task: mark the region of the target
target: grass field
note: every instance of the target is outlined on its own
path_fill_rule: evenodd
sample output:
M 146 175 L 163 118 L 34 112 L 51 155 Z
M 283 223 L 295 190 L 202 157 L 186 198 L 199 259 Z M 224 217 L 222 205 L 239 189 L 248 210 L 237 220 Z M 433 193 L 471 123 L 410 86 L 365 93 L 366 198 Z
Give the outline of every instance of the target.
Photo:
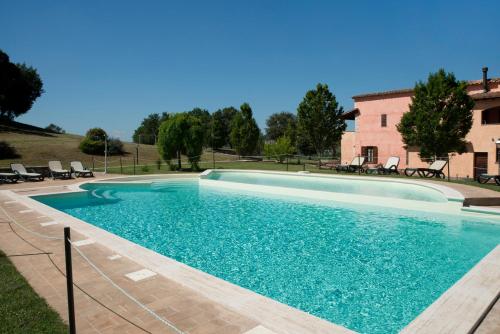
M 0 251 L 0 333 L 22 334 L 29 333 L 67 333 L 69 329 L 56 312 L 48 306 L 44 299 L 38 296 L 21 274 L 17 270 L 4 253 Z
M 29 131 L 25 129 L 21 126 L 17 127 L 0 126 L 0 141 L 5 141 L 15 148 L 20 157 L 13 159 L 7 159 L 0 156 L 0 167 L 9 167 L 10 163 L 15 162 L 21 162 L 28 166 L 47 166 L 48 161 L 53 160 L 60 160 L 66 167 L 70 161 L 77 160 L 81 161 L 85 166 L 98 168 L 104 166 L 104 156 L 94 156 L 83 153 L 79 150 L 79 144 L 83 138 L 82 136 L 70 134 L 56 134 L 47 132 L 42 129 L 30 126 Z M 160 158 L 157 147 L 152 145 L 138 145 L 134 143 L 124 142 L 124 149 L 126 153 L 121 156 L 111 156 L 108 160 L 108 166 L 120 166 L 120 160 L 123 165 L 132 165 L 137 153 L 139 154 L 139 164 L 149 163 L 150 164 L 156 163 Z M 218 153 L 216 153 L 216 160 L 235 160 L 235 156 Z M 212 159 L 212 153 L 204 153 L 202 160 Z

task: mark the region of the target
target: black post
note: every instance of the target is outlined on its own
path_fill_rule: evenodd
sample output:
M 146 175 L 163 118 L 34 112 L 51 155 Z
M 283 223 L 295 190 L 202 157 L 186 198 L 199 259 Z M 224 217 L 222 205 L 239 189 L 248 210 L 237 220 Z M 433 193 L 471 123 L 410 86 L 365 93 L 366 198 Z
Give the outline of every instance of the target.
M 120 157 L 120 174 L 123 174 L 122 157 Z
M 70 233 L 70 228 L 65 226 L 64 231 L 64 240 L 65 250 L 66 270 L 67 291 L 68 309 L 68 313 L 70 334 L 76 334 L 75 318 L 74 301 L 73 287 L 72 266 L 71 246 L 70 241 L 71 240 Z
M 133 173 L 135 176 L 136 172 L 136 160 L 134 156 L 133 163 Z
M 287 155 L 286 160 L 286 169 L 288 172 L 289 168 L 289 159 Z
M 136 148 L 136 156 L 137 164 L 139 164 L 139 145 L 137 145 Z
M 94 156 L 92 156 L 92 169 L 94 172 L 95 168 L 95 163 Z

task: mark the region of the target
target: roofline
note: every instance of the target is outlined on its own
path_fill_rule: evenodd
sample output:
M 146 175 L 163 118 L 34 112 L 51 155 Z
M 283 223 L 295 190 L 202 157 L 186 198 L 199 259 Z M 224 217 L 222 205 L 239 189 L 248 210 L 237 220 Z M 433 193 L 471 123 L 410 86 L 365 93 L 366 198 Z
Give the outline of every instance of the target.
M 355 100 L 357 99 L 370 97 L 383 96 L 398 94 L 404 94 L 413 93 L 414 89 L 412 88 L 407 88 L 403 89 L 393 90 L 379 92 L 375 92 L 356 95 L 351 98 Z M 466 81 L 467 85 L 469 86 L 480 85 L 482 84 L 482 80 L 468 80 L 470 81 Z M 500 82 L 500 77 L 494 77 L 496 78 L 491 78 L 487 80 L 490 82 Z

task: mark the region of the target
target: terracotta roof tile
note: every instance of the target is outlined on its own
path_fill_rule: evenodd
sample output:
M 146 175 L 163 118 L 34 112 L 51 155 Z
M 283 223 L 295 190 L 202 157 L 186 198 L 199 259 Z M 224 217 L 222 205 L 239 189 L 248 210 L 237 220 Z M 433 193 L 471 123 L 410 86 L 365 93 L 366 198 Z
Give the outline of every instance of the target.
M 413 88 L 406 88 L 404 89 L 393 90 L 378 92 L 368 93 L 356 95 L 352 97 L 354 100 L 362 98 L 371 97 L 390 95 L 397 94 L 402 94 L 411 93 L 413 92 Z M 466 82 L 469 86 L 476 85 L 482 85 L 482 80 L 470 80 Z M 489 81 L 490 83 L 495 82 L 500 82 L 500 78 L 490 78 Z

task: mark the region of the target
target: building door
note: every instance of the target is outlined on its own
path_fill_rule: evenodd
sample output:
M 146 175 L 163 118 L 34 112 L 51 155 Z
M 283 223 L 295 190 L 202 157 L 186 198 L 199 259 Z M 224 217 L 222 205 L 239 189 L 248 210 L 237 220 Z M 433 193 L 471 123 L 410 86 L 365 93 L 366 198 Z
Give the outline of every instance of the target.
M 476 178 L 481 174 L 487 173 L 488 169 L 488 153 L 486 152 L 475 152 L 474 155 L 474 179 L 478 179 Z

